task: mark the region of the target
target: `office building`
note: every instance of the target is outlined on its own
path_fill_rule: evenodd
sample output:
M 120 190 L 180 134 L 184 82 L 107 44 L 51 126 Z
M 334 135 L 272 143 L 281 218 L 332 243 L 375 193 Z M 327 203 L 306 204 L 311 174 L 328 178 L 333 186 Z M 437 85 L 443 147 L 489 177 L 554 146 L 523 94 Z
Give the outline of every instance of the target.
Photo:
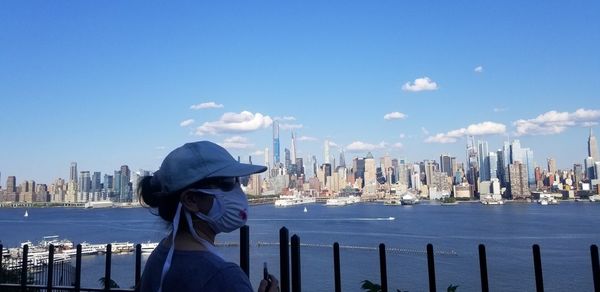
M 593 133 L 592 128 L 590 128 L 590 132 L 588 140 L 588 156 L 591 157 L 593 162 L 600 161 L 600 157 L 598 152 L 598 148 L 596 138 Z

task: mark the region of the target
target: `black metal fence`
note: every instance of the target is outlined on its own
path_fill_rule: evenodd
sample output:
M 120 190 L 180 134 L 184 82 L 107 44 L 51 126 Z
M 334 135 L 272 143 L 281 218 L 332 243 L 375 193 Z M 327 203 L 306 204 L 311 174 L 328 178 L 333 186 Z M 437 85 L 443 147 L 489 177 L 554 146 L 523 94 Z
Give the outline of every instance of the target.
M 111 269 L 112 247 L 109 243 L 106 247 L 104 284 L 104 288 L 91 288 L 81 287 L 81 245 L 77 245 L 77 251 L 74 269 L 74 279 L 57 280 L 57 273 L 73 273 L 67 268 L 57 268 L 54 259 L 54 246 L 50 245 L 48 260 L 41 273 L 47 280 L 41 284 L 35 281 L 32 274 L 41 272 L 32 270 L 28 260 L 28 245 L 23 246 L 21 265 L 17 283 L 7 283 L 5 270 L 14 268 L 7 263 L 3 262 L 2 245 L 0 245 L 0 267 L 4 268 L 0 276 L 0 291 L 133 291 L 138 292 L 141 275 L 141 245 L 137 244 L 135 250 L 135 289 L 111 288 Z M 288 228 L 282 227 L 279 232 L 280 238 L 280 292 L 298 292 L 302 290 L 300 239 L 298 235 L 289 236 Z M 240 229 L 240 268 L 249 276 L 250 258 L 249 227 L 245 226 Z M 541 254 L 539 245 L 533 244 L 532 249 L 536 291 L 539 292 L 544 291 Z M 436 283 L 435 262 L 433 244 L 428 244 L 426 248 L 429 285 L 429 292 L 437 292 Z M 600 262 L 598 249 L 597 245 L 591 245 L 590 250 L 594 291 L 600 292 Z M 478 246 L 480 271 L 481 292 L 489 292 L 486 251 L 484 244 Z M 342 279 L 340 264 L 340 243 L 334 242 L 333 249 L 334 286 L 336 292 L 342 291 L 341 285 Z M 379 246 L 380 279 L 382 292 L 388 292 L 386 252 L 385 246 L 382 242 Z

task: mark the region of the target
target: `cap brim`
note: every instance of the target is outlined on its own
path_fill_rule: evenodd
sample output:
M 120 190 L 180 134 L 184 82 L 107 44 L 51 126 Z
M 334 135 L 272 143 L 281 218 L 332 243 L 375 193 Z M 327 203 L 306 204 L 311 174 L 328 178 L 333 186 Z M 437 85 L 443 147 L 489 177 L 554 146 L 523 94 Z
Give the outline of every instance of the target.
M 267 167 L 258 165 L 247 164 L 243 163 L 236 163 L 225 167 L 207 176 L 207 178 L 218 177 L 240 177 L 263 172 L 267 170 Z

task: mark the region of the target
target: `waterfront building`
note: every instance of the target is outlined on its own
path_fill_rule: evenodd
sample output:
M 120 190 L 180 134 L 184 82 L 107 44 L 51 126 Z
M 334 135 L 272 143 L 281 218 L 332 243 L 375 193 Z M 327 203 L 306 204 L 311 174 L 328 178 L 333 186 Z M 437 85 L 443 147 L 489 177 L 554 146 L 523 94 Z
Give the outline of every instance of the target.
M 500 182 L 501 187 L 507 187 L 508 181 L 506 169 L 507 161 L 507 156 L 504 148 L 497 151 L 497 176 Z M 506 141 L 504 145 L 507 145 Z
M 9 176 L 7 177 L 6 186 L 6 191 L 4 191 L 8 194 L 14 194 L 17 192 L 16 181 L 16 177 L 14 176 Z
M 274 167 L 280 163 L 280 151 L 279 130 L 279 122 L 274 120 L 273 125 L 273 163 Z
M 507 164 L 512 164 L 518 161 L 523 163 L 524 161 L 522 157 L 523 152 L 521 148 L 520 141 L 518 140 L 513 140 L 513 141 L 510 145 L 510 159 Z
M 593 162 L 600 161 L 600 159 L 596 138 L 593 133 L 592 128 L 590 128 L 590 132 L 588 140 L 588 156 L 591 157 Z
M 120 171 L 121 175 L 121 179 L 120 180 L 121 186 L 120 190 L 119 197 L 120 202 L 131 202 L 132 197 L 131 196 L 131 191 L 132 189 L 130 181 L 131 174 L 128 166 L 126 165 L 122 165 Z
M 528 184 L 531 185 L 535 185 L 535 177 L 534 173 L 535 163 L 533 159 L 533 151 L 529 148 L 524 148 L 523 151 L 523 155 L 524 161 L 522 161 L 526 166 L 527 167 L 528 177 Z
M 531 195 L 529 191 L 528 177 L 527 168 L 524 164 L 518 161 L 514 161 L 516 162 L 510 164 L 508 168 L 509 178 L 510 181 L 509 194 L 512 199 L 525 199 L 530 197 Z
M 73 180 L 72 180 L 68 182 L 67 186 L 67 190 L 66 194 L 64 198 L 64 202 L 67 203 L 71 203 L 78 202 L 77 197 L 77 191 L 78 189 L 77 182 Z

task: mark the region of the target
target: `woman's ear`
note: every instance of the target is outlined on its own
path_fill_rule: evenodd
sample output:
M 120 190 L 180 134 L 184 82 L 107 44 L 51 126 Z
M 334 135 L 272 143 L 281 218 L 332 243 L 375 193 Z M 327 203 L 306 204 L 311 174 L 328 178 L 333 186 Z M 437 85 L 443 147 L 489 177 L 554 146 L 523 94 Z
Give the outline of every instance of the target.
M 181 196 L 181 202 L 184 207 L 189 211 L 193 213 L 202 212 L 200 213 L 208 214 L 208 213 L 212 207 L 213 197 L 205 195 L 200 195 L 190 191 L 184 191 Z

